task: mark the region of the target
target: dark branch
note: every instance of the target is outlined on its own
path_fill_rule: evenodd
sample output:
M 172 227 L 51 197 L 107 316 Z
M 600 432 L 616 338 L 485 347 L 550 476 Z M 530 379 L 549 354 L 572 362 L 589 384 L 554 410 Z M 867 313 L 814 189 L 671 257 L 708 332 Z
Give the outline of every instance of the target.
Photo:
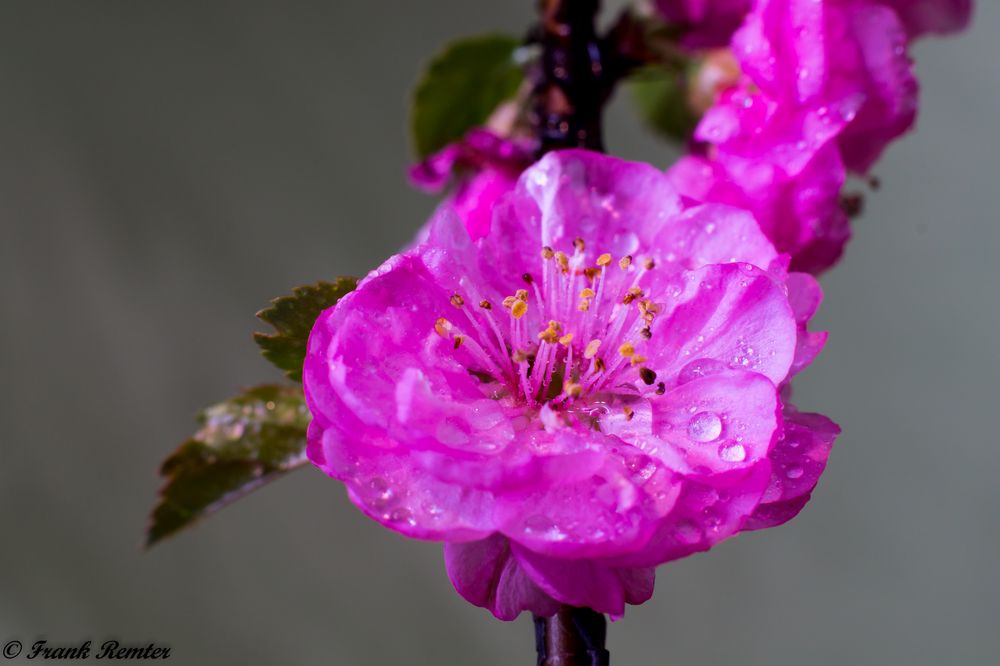
M 605 648 L 606 622 L 603 615 L 589 609 L 564 606 L 552 617 L 535 617 L 536 648 L 538 655 L 537 666 L 609 666 L 610 654 Z

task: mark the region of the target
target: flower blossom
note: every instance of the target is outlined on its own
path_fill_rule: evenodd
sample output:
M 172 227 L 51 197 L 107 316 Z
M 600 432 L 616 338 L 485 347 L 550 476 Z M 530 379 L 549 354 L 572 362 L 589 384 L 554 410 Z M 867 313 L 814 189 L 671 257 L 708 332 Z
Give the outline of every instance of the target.
M 450 144 L 410 169 L 410 180 L 424 191 L 440 192 L 457 176 L 456 190 L 441 204 L 451 209 L 466 225 L 474 240 L 488 233 L 490 222 L 490 212 L 496 202 L 513 188 L 519 174 L 531 161 L 531 148 L 521 143 L 502 138 L 487 129 L 473 129 L 460 141 Z
M 564 603 L 621 617 L 626 603 L 640 604 L 652 595 L 655 566 L 711 547 L 739 532 L 781 524 L 801 510 L 821 474 L 838 428 L 822 415 L 800 413 L 786 400 L 789 379 L 813 360 L 826 338 L 807 329 L 822 295 L 815 278 L 786 271 L 787 256 L 779 255 L 748 212 L 721 204 L 686 205 L 662 171 L 580 149 L 549 154 L 522 174 L 512 192 L 495 205 L 488 233 L 475 239 L 450 208 L 437 212 L 423 243 L 387 261 L 317 320 L 309 338 L 303 384 L 311 414 L 308 456 L 317 467 L 346 485 L 351 500 L 372 519 L 409 537 L 444 541 L 447 573 L 461 596 L 508 621 L 524 610 L 548 616 Z

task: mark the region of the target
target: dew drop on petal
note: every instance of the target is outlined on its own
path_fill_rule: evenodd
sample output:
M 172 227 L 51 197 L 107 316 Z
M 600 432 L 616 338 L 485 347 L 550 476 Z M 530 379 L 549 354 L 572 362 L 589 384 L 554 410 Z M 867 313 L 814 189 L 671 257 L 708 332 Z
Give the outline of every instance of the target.
M 722 460 L 735 463 L 744 461 L 746 459 L 747 455 L 745 448 L 743 445 L 736 443 L 728 443 L 722 445 L 719 450 L 719 455 Z
M 721 435 L 722 429 L 722 423 L 720 418 L 716 413 L 710 412 L 699 412 L 692 417 L 688 425 L 688 434 L 694 441 L 701 442 L 709 442 L 715 440 Z
M 803 477 L 804 471 L 801 467 L 795 466 L 786 470 L 786 476 L 790 479 L 794 480 Z

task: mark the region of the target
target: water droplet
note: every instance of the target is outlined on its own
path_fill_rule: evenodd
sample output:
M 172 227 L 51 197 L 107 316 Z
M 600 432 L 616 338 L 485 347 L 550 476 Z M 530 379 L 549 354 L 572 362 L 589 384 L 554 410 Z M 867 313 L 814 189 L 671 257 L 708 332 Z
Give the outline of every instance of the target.
M 719 450 L 719 455 L 721 459 L 727 462 L 741 462 L 745 460 L 747 456 L 745 447 L 737 443 L 728 443 L 722 445 Z
M 688 425 L 688 435 L 694 440 L 698 442 L 709 442 L 715 440 L 721 435 L 722 429 L 722 422 L 718 415 L 712 412 L 699 412 L 692 417 Z
M 416 521 L 409 509 L 405 508 L 397 508 L 389 514 L 389 519 L 393 522 L 400 523 L 404 523 L 411 526 L 416 526 Z
M 794 466 L 786 469 L 786 476 L 790 479 L 797 479 L 802 477 L 805 471 L 800 467 Z

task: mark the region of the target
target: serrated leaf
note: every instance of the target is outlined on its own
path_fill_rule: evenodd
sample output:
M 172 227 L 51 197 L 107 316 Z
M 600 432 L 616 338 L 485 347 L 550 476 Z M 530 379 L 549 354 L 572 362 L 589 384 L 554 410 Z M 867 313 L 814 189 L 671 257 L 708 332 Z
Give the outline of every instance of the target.
M 632 98 L 640 114 L 648 126 L 658 134 L 674 141 L 685 141 L 689 139 L 697 123 L 697 119 L 687 103 L 684 73 L 678 69 L 659 66 L 648 66 L 639 70 L 630 78 L 628 83 Z
M 514 96 L 525 75 L 512 56 L 521 43 L 517 38 L 504 35 L 486 35 L 454 41 L 433 59 L 415 88 L 410 115 L 410 124 L 414 148 L 419 158 L 424 158 L 465 135 L 470 129 L 483 125 L 500 104 Z
M 275 334 L 255 333 L 254 338 L 261 349 L 263 356 L 286 373 L 291 380 L 300 381 L 309 333 L 318 316 L 326 309 L 337 303 L 341 298 L 355 289 L 357 285 L 357 278 L 341 277 L 333 282 L 322 282 L 293 289 L 292 295 L 274 299 L 271 306 L 257 313 L 258 318 L 272 325 L 276 330 Z
M 146 544 L 150 546 L 244 496 L 253 490 L 305 464 L 306 431 L 310 418 L 300 386 L 262 385 L 201 411 L 198 416 L 199 430 L 163 462 L 160 472 L 166 481 L 160 492 L 159 501 L 151 515 Z

